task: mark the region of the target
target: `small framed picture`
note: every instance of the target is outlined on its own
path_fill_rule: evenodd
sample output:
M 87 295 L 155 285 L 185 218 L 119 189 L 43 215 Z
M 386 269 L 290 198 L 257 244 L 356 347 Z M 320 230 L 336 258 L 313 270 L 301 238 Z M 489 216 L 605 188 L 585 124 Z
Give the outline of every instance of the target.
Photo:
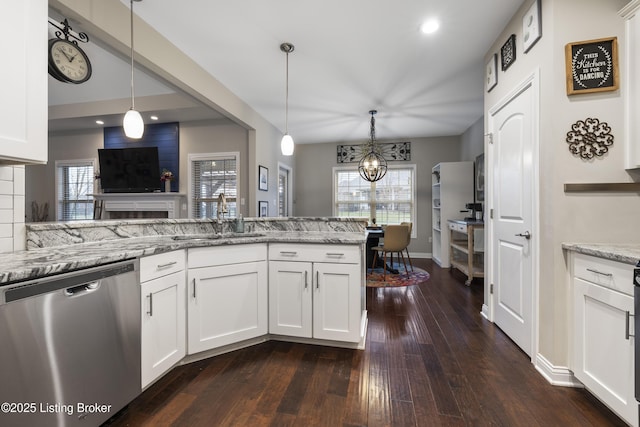
M 523 50 L 526 54 L 533 46 L 541 37 L 542 33 L 541 16 L 541 1 L 537 0 L 528 10 L 523 17 Z
M 259 190 L 264 191 L 268 191 L 268 168 L 267 168 L 263 166 L 259 165 L 259 177 L 258 175 L 259 183 Z
M 619 71 L 617 37 L 606 38 L 570 43 L 565 46 L 566 79 L 567 93 L 569 95 L 617 90 L 619 86 Z
M 486 66 L 486 71 L 485 84 L 487 92 L 490 92 L 497 84 L 497 54 L 494 54 L 490 59 Z
M 268 217 L 268 202 L 266 201 L 259 201 L 259 205 L 258 214 L 259 217 Z
M 511 65 L 515 62 L 516 58 L 516 47 L 515 38 L 517 37 L 513 33 L 509 38 L 504 44 L 501 49 L 501 65 L 503 72 Z

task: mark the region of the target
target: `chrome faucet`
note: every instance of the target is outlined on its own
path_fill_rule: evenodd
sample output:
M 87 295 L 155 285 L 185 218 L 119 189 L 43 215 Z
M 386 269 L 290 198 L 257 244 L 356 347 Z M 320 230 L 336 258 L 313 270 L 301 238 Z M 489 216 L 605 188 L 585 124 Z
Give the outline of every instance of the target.
M 224 193 L 220 193 L 217 200 L 217 218 L 220 219 L 222 213 L 222 217 L 225 213 L 228 213 L 228 208 L 226 200 Z

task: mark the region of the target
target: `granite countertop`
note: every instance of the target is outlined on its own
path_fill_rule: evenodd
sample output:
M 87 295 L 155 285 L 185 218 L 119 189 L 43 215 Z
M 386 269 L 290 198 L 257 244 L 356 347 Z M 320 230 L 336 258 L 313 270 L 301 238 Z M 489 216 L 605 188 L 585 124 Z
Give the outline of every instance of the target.
M 347 244 L 364 244 L 366 240 L 365 232 L 330 232 L 298 231 L 276 232 L 265 231 L 242 234 L 238 233 L 230 233 L 219 235 L 196 234 L 190 235 L 170 235 L 126 238 L 45 248 L 2 254 L 2 262 L 0 268 L 0 286 L 16 282 L 33 279 L 128 259 L 193 247 L 202 247 L 257 243 L 304 243 Z
M 635 265 L 640 259 L 640 244 L 626 243 L 613 244 L 611 243 L 563 243 L 563 249 L 607 259 Z

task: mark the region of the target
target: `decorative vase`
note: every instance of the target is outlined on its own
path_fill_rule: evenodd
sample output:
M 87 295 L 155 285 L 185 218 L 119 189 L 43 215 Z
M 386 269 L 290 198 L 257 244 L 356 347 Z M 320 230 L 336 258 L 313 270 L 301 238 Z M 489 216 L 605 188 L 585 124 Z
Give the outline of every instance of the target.
M 165 180 L 165 192 L 171 192 L 171 181 L 169 180 Z

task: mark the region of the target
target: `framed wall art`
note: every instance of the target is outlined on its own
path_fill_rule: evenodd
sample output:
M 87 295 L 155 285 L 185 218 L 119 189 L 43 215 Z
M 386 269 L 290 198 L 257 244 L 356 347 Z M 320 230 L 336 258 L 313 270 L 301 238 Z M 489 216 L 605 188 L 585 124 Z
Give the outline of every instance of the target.
M 509 38 L 504 44 L 501 48 L 501 66 L 503 71 L 507 69 L 511 65 L 515 62 L 516 58 L 516 43 L 515 41 L 516 37 L 513 33 Z
M 570 43 L 565 46 L 566 83 L 568 95 L 618 90 L 619 85 L 619 73 L 617 45 L 617 37 L 606 38 Z
M 259 217 L 268 217 L 268 202 L 266 201 L 259 201 L 258 214 Z
M 526 54 L 533 46 L 542 36 L 541 13 L 541 1 L 537 0 L 528 10 L 523 17 L 523 50 Z
M 267 168 L 263 166 L 259 165 L 259 172 L 258 176 L 259 182 L 259 190 L 264 191 L 268 191 L 268 168 Z
M 494 54 L 490 59 L 486 66 L 485 74 L 486 72 L 485 81 L 486 91 L 489 92 L 497 85 L 497 54 Z

